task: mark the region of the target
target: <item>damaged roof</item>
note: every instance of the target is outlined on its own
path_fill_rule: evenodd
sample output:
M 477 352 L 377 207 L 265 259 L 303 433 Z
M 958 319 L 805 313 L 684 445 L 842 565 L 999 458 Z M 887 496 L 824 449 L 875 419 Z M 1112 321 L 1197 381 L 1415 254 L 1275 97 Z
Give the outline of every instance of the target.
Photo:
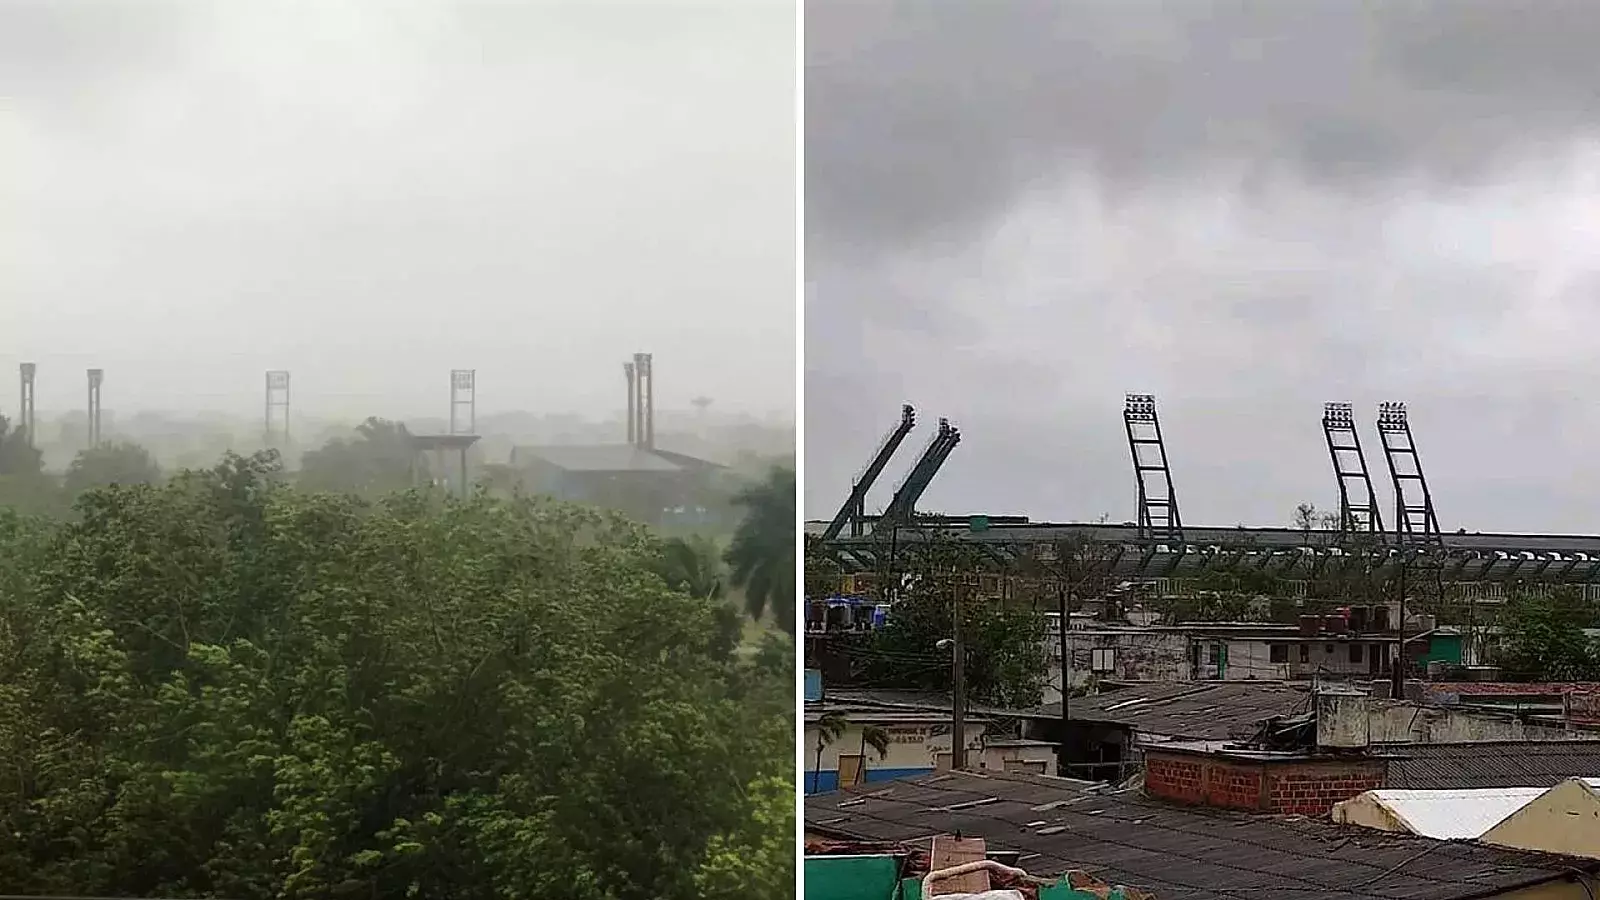
M 1125 725 L 1142 735 L 1201 740 L 1221 740 L 1254 732 L 1262 721 L 1272 717 L 1292 715 L 1310 710 L 1311 695 L 1304 684 L 1241 681 L 1237 682 L 1155 682 L 1121 687 L 1088 697 L 1071 698 L 1068 710 L 1071 720 Z M 1062 714 L 1059 702 L 1040 708 L 1041 716 L 1055 718 Z
M 1514 741 L 1449 744 L 1402 744 L 1384 746 L 1380 752 L 1389 757 L 1387 786 L 1393 788 L 1426 789 L 1550 787 L 1568 778 L 1600 775 L 1600 741 L 1565 740 L 1561 741 Z
M 805 797 L 805 826 L 808 834 L 900 843 L 950 832 L 984 838 L 990 849 L 1019 851 L 1018 866 L 1034 875 L 1049 877 L 1078 869 L 1106 882 L 1153 891 L 1157 897 L 1191 900 L 1249 900 L 1292 897 L 1296 900 L 1466 900 L 1570 877 L 1573 868 L 1590 873 L 1600 868 L 1600 861 L 1505 849 L 1472 842 L 1435 840 L 1334 824 L 1323 818 L 1265 816 L 1166 804 L 1129 791 L 1113 792 L 1084 782 L 1015 773 L 946 773 Z

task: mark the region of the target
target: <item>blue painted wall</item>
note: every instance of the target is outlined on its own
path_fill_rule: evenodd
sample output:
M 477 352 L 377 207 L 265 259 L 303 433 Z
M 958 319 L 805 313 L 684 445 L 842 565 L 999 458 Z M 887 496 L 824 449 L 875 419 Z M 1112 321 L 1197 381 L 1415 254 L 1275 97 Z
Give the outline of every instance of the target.
M 917 777 L 935 773 L 934 767 L 902 768 L 873 768 L 869 766 L 866 771 L 865 782 L 870 783 Z M 804 790 L 806 794 L 829 792 L 838 789 L 839 774 L 837 770 L 822 770 L 822 772 L 810 771 L 804 775 Z

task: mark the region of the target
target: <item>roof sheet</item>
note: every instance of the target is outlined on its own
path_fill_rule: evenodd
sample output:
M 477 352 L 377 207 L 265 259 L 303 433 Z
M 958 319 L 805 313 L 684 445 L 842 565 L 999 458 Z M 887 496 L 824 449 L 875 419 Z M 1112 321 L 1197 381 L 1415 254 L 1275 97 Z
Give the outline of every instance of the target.
M 1387 808 L 1417 835 L 1445 840 L 1476 839 L 1547 790 L 1540 787 L 1451 789 L 1440 790 L 1380 789 L 1367 792 L 1371 797 Z
M 1517 787 L 1550 787 L 1570 777 L 1585 777 L 1600 774 L 1600 741 L 1516 741 L 1455 744 L 1422 744 L 1388 745 L 1381 752 L 1396 757 L 1390 760 L 1386 786 L 1390 788 L 1425 789 Z
M 1078 868 L 1102 880 L 1147 889 L 1162 897 L 1208 900 L 1403 898 L 1410 900 L 1460 900 L 1563 877 L 1570 867 L 1593 872 L 1600 863 L 1466 842 L 1451 842 L 1336 825 L 1325 819 L 1259 816 L 1164 804 L 1132 793 L 1106 793 L 1078 782 L 1012 773 L 946 773 L 890 783 L 877 783 L 805 798 L 806 831 L 867 840 L 906 842 L 948 832 L 983 837 L 991 849 L 1020 851 L 1019 865 L 1032 874 L 1050 877 Z
M 514 449 L 518 457 L 534 457 L 561 469 L 572 472 L 617 473 L 624 472 L 649 472 L 668 473 L 684 471 L 682 467 L 648 450 L 628 444 L 578 445 L 520 446 Z
M 1240 682 L 1159 682 L 1123 687 L 1088 697 L 1071 699 L 1068 711 L 1072 720 L 1123 724 L 1144 735 L 1203 740 L 1221 740 L 1253 732 L 1263 719 L 1308 711 L 1311 700 L 1307 685 L 1276 682 Z M 1040 710 L 1042 716 L 1060 716 L 1061 704 L 1050 704 Z

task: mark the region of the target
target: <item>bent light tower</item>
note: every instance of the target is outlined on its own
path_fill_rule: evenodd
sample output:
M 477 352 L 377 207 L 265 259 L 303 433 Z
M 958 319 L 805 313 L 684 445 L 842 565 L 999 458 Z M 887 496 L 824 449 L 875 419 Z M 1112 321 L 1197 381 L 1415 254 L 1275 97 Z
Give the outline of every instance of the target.
M 917 504 L 934 477 L 959 443 L 961 438 L 960 432 L 946 419 L 940 419 L 937 433 L 924 450 L 921 456 L 896 490 L 891 500 L 879 518 L 880 526 L 896 526 L 910 523 L 915 516 Z
M 1141 539 L 1177 542 L 1183 542 L 1183 530 L 1170 467 L 1156 408 L 1156 400 L 1153 394 L 1130 393 L 1125 395 L 1124 420 L 1137 486 L 1137 513 L 1138 535 Z
M 1366 534 L 1381 538 L 1385 535 L 1380 508 L 1360 440 L 1354 417 L 1352 404 L 1339 402 L 1324 403 L 1322 425 L 1339 491 L 1339 536 L 1343 538 Z
M 865 498 L 894 454 L 915 426 L 916 418 L 914 408 L 907 404 L 902 407 L 900 420 L 894 429 L 887 434 L 868 464 L 853 484 L 849 496 L 822 533 L 822 541 L 832 541 L 849 526 L 851 536 L 861 536 L 865 517 Z
M 1406 405 L 1402 402 L 1384 402 L 1379 405 L 1377 428 L 1391 476 L 1395 498 L 1395 535 L 1399 543 L 1437 545 L 1442 543 L 1441 533 L 1428 486 L 1424 476 L 1409 423 Z

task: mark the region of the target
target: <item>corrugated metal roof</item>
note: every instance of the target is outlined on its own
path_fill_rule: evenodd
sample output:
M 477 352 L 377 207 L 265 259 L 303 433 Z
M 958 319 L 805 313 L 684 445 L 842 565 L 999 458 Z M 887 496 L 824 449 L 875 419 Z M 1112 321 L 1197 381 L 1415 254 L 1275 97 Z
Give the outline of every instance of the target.
M 1600 741 L 1564 741 L 1532 741 L 1386 745 L 1381 752 L 1393 756 L 1389 763 L 1386 787 L 1412 789 L 1491 788 L 1496 787 L 1550 787 L 1568 778 L 1600 774 Z
M 1366 793 L 1391 812 L 1416 835 L 1444 840 L 1476 839 L 1547 790 L 1541 787 L 1431 790 L 1377 789 Z
M 618 473 L 629 472 L 646 472 L 669 473 L 684 471 L 682 467 L 650 451 L 628 444 L 584 445 L 520 446 L 515 448 L 516 458 L 533 457 L 568 472 Z
M 871 784 L 805 798 L 805 825 L 807 832 L 866 840 L 925 842 L 931 835 L 957 833 L 986 839 L 990 849 L 1022 852 L 1019 864 L 1032 874 L 1050 877 L 1078 868 L 1108 883 L 1121 883 L 1155 892 L 1157 897 L 1190 900 L 1232 900 L 1291 897 L 1295 900 L 1347 900 L 1403 897 L 1412 900 L 1463 900 L 1563 878 L 1574 868 L 1588 873 L 1600 868 L 1600 861 L 1505 849 L 1471 842 L 1450 842 L 1333 824 L 1325 818 L 1263 816 L 1165 804 L 1130 792 L 1110 793 L 1068 780 L 1011 773 L 944 773 L 909 780 Z
M 1251 732 L 1265 719 L 1308 711 L 1311 696 L 1306 685 L 1275 682 L 1155 682 L 1126 686 L 1089 697 L 1071 698 L 1068 711 L 1072 720 L 1126 725 L 1142 735 L 1201 740 L 1221 740 Z M 1045 716 L 1060 717 L 1061 704 L 1050 704 L 1039 710 Z

